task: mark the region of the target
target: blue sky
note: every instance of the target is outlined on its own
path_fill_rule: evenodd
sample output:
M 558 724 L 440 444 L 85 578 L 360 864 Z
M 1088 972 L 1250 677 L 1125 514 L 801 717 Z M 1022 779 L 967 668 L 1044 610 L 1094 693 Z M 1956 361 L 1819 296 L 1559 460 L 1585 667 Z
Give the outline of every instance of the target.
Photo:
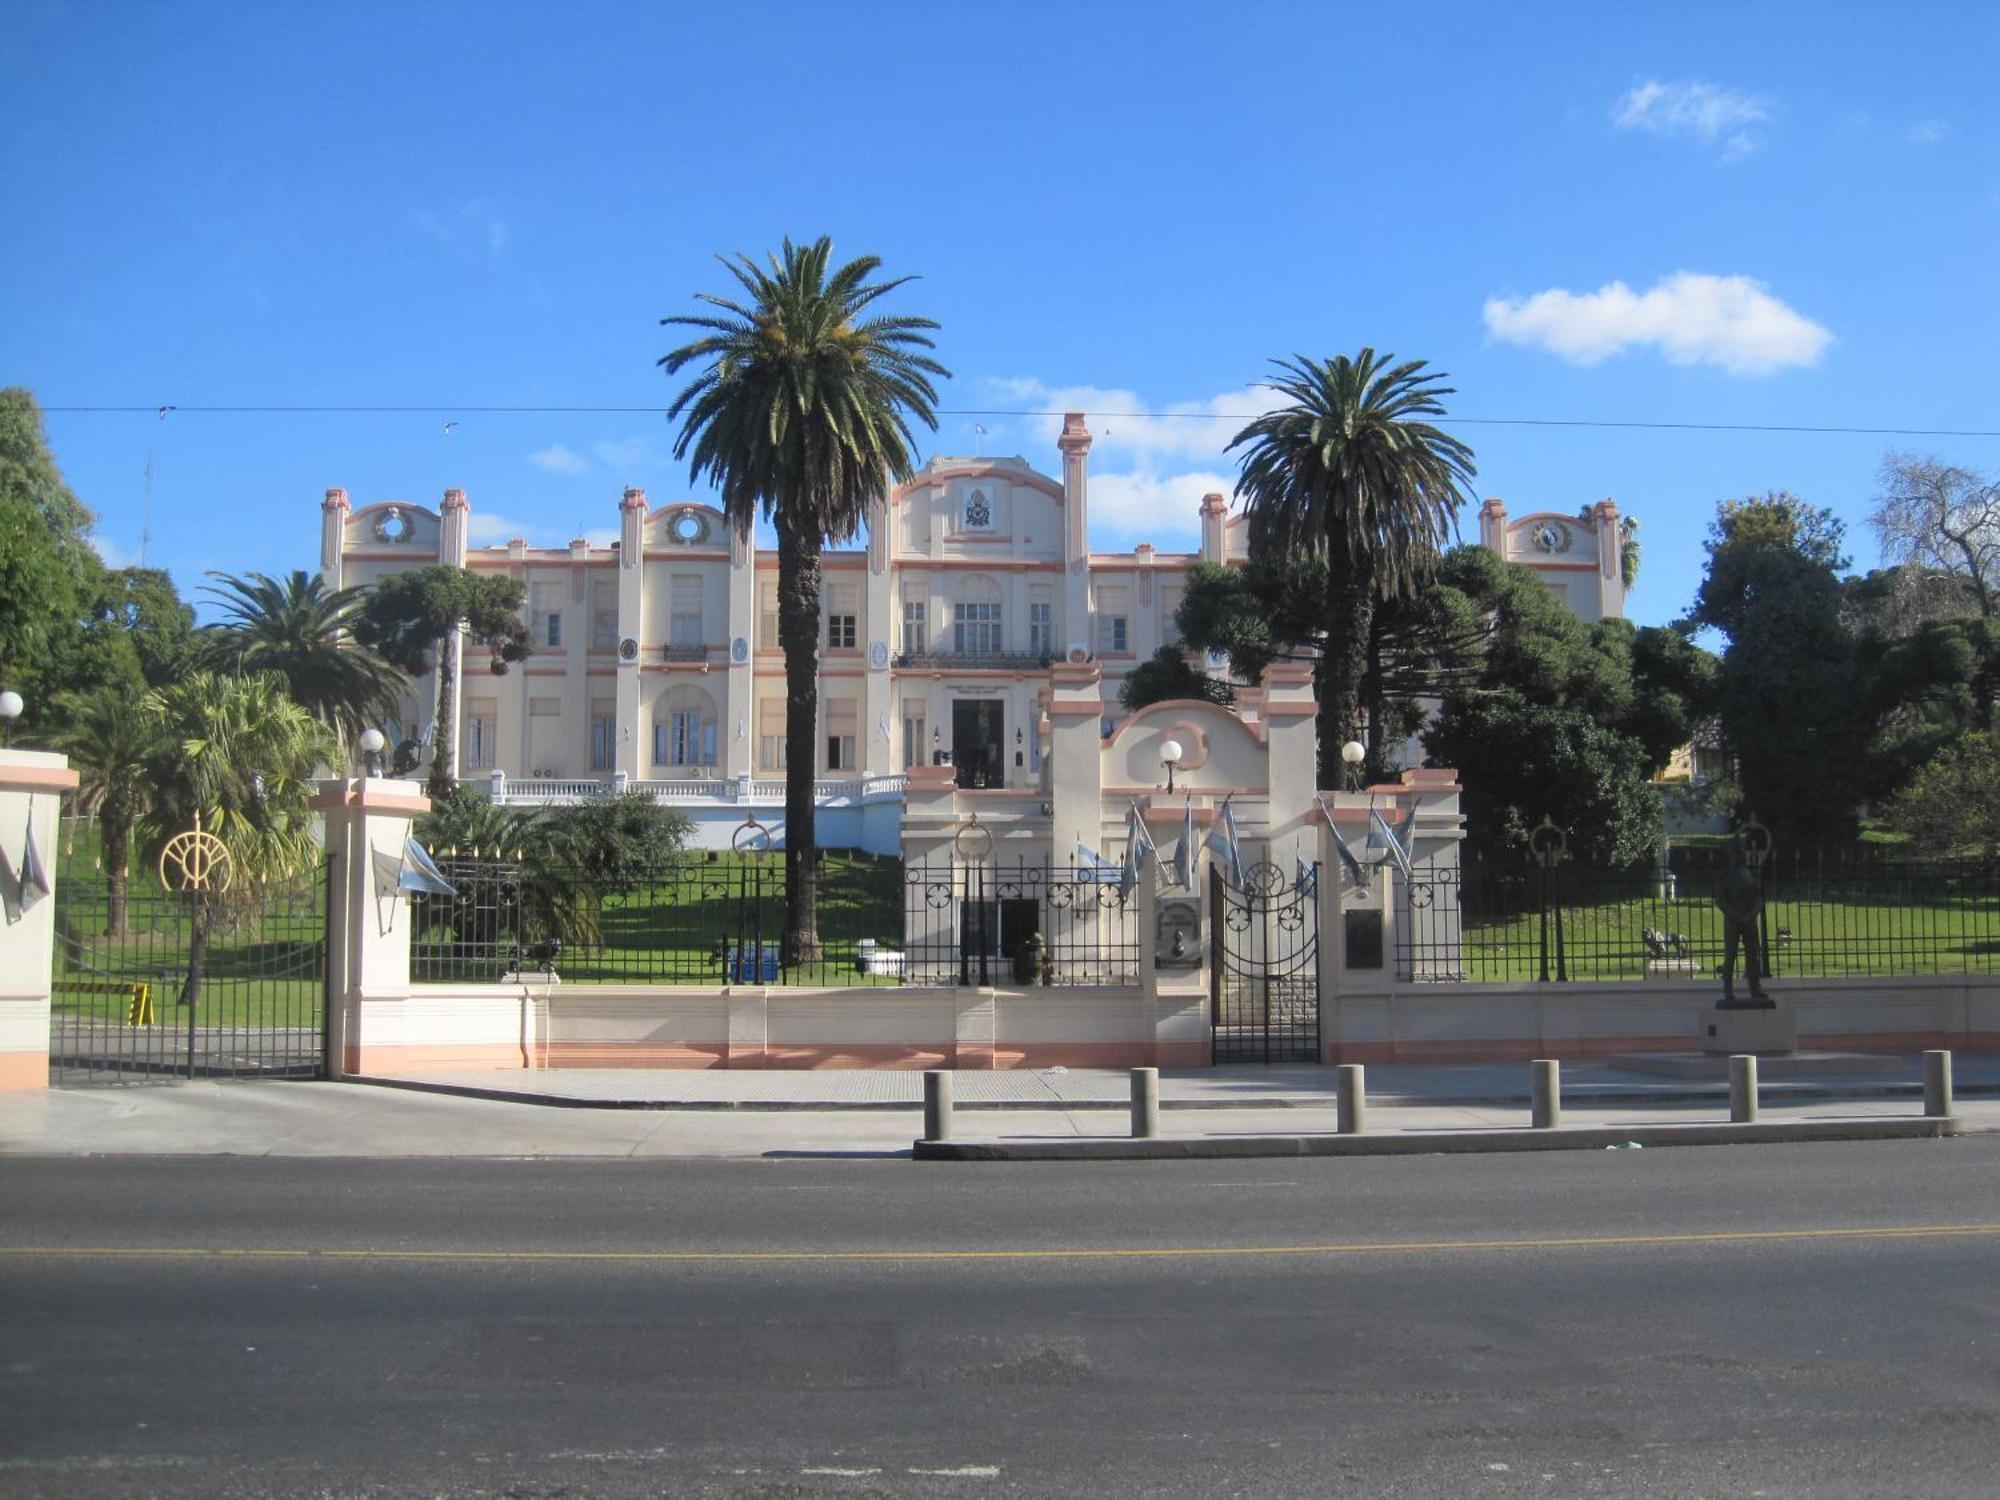
M 113 562 L 138 557 L 148 459 L 154 469 L 148 557 L 192 592 L 204 572 L 315 566 L 322 489 L 429 504 L 457 484 L 493 530 L 544 544 L 613 528 L 621 487 L 642 484 L 656 504 L 696 493 L 670 455 L 662 318 L 726 283 L 714 254 L 818 235 L 922 278 L 897 303 L 940 320 L 946 414 L 925 452 L 1021 453 L 1055 471 L 1050 420 L 997 414 L 1080 406 L 1092 412 L 1096 544 L 1192 546 L 1199 494 L 1228 484 L 1228 419 L 1129 417 L 1128 412 L 1247 413 L 1272 356 L 1387 349 L 1450 373 L 1461 418 L 2000 430 L 1992 347 L 2000 321 L 2000 114 L 1990 104 L 2000 6 L 1279 4 L 168 5 L 0 0 L 0 384 L 26 384 L 48 408 L 136 405 L 144 414 L 51 410 L 51 439 Z M 1521 512 L 1614 499 L 1642 521 L 1647 560 L 1629 613 L 1659 623 L 1688 607 L 1716 500 L 1785 487 L 1844 515 L 1858 566 L 1877 556 L 1864 524 L 1883 453 L 1894 446 L 2000 472 L 2000 439 L 1466 424 L 1486 494 Z M 438 412 L 207 413 L 199 406 L 437 406 Z M 623 411 L 478 413 L 483 406 L 631 408 Z

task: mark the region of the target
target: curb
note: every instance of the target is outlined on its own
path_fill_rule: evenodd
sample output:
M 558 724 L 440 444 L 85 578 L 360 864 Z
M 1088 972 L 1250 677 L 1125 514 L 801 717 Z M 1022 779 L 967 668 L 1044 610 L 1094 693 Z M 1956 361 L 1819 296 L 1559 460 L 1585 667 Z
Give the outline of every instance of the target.
M 1300 1135 L 1009 1142 L 915 1141 L 912 1158 L 919 1161 L 1037 1161 L 1198 1160 L 1258 1157 L 1332 1157 L 1603 1149 L 1631 1145 L 1654 1147 L 1941 1138 L 1960 1135 L 1963 1121 L 1954 1116 L 1905 1118 L 1668 1125 L 1558 1127 L 1552 1130 L 1492 1129 L 1458 1132 L 1429 1131 L 1378 1135 Z
M 373 1087 L 543 1107 L 592 1110 L 719 1112 L 881 1112 L 921 1110 L 923 1100 L 692 1100 L 591 1097 L 369 1075 L 347 1075 L 336 1081 Z M 1728 1085 L 1724 1084 L 1651 1088 L 1641 1084 L 1576 1084 L 1563 1087 L 1565 1105 L 1711 1103 L 1728 1099 Z M 1758 1093 L 1765 1103 L 1922 1098 L 1923 1084 L 1902 1082 L 1845 1088 L 1766 1081 Z M 1500 1095 L 1425 1095 L 1369 1092 L 1366 1103 L 1372 1108 L 1531 1108 L 1528 1093 Z M 1269 1096 L 1247 1099 L 1160 1099 L 1161 1111 L 1320 1109 L 1331 1111 L 1337 1106 L 1334 1093 L 1322 1095 Z M 956 1100 L 955 1111 L 1123 1112 L 1129 1109 L 1129 1096 L 1079 1100 Z M 1959 1098 L 2000 1098 L 2000 1084 L 1958 1085 L 1954 1091 Z

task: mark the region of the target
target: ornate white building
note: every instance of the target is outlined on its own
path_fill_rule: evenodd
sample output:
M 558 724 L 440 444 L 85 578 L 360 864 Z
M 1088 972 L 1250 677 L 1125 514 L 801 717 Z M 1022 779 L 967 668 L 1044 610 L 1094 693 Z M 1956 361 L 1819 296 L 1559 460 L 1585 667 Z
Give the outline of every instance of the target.
M 1052 664 L 1093 661 L 1102 672 L 1105 726 L 1124 716 L 1116 697 L 1124 675 L 1171 639 L 1191 564 L 1244 560 L 1244 524 L 1216 493 L 1201 499 L 1199 553 L 1089 550 L 1088 430 L 1080 413 L 1067 415 L 1059 439 L 1062 479 L 1036 472 L 1024 458 L 934 457 L 867 519 L 865 548 L 824 553 L 816 773 L 830 802 L 900 798 L 902 776 L 911 766 L 949 764 L 967 789 L 1040 787 Z M 462 490 L 448 490 L 438 511 L 401 501 L 352 506 L 344 489 L 324 496 L 321 569 L 330 588 L 372 583 L 401 569 L 440 562 L 516 577 L 526 585 L 535 655 L 503 675 L 461 671 L 455 773 L 515 796 L 578 795 L 616 784 L 648 787 L 676 801 L 728 805 L 778 800 L 785 763 L 783 658 L 777 636 L 777 555 L 737 539 L 717 509 L 689 501 L 652 508 L 640 489 L 623 492 L 619 541 L 603 548 L 577 538 L 566 549 L 469 545 L 470 504 Z M 1578 516 L 1531 515 L 1509 525 L 1498 500 L 1480 512 L 1481 541 L 1539 569 L 1585 619 L 1622 612 L 1616 506 L 1606 501 Z M 404 734 L 428 723 L 432 693 L 424 681 L 405 702 Z

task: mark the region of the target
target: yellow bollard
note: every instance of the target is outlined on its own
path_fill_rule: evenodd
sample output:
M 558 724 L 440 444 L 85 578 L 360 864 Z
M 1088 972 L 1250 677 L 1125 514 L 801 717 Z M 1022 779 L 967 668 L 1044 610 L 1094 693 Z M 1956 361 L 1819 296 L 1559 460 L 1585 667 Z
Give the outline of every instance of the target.
M 150 985 L 145 982 L 136 982 L 131 987 L 131 997 L 128 1013 L 128 1024 L 134 1026 L 153 1025 L 155 1021 Z

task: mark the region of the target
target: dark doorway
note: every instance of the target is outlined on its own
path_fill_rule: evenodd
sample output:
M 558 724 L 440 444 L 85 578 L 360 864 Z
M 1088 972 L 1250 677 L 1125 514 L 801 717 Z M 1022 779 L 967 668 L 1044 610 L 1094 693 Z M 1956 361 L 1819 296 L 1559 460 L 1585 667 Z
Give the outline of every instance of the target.
M 961 789 L 997 788 L 1005 786 L 1004 749 L 1004 704 L 997 700 L 958 700 L 953 703 L 953 759 L 957 769 L 956 782 Z

